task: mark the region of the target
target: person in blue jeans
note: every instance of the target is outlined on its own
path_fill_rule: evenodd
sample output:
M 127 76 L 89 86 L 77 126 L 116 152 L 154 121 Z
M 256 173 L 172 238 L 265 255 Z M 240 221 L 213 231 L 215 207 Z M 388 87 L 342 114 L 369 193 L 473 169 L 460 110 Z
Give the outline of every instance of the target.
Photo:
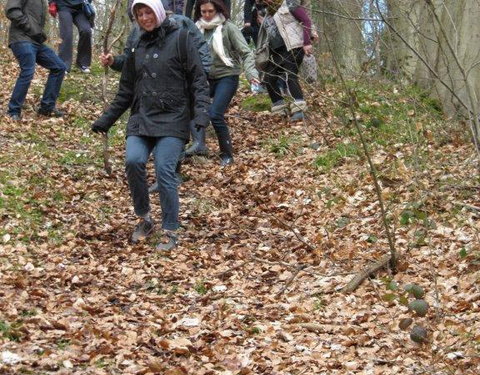
M 20 67 L 20 71 L 9 102 L 7 113 L 14 120 L 20 120 L 22 107 L 35 72 L 36 63 L 50 71 L 38 111 L 40 115 L 62 117 L 64 113 L 56 108 L 56 101 L 58 97 L 66 69 L 65 65 L 52 49 L 44 44 L 47 39 L 44 29 L 47 9 L 46 0 L 8 0 L 5 9 L 6 16 L 11 22 L 9 33 L 9 46 L 18 62 Z
M 253 52 L 249 47 L 239 28 L 229 20 L 229 12 L 222 0 L 196 0 L 195 17 L 196 24 L 209 44 L 213 60 L 209 74 L 211 104 L 209 114 L 219 142 L 221 166 L 225 166 L 233 163 L 233 148 L 229 129 L 225 119 L 225 113 L 238 87 L 242 64 L 247 78 L 252 83 L 259 84 L 259 75 L 254 66 Z
M 92 131 L 106 133 L 126 110 L 130 108 L 130 115 L 127 125 L 127 132 L 125 167 L 135 213 L 140 219 L 131 236 L 131 242 L 136 243 L 153 234 L 154 225 L 150 212 L 150 204 L 146 174 L 146 165 L 150 154 L 153 153 L 162 213 L 162 234 L 156 250 L 167 251 L 172 249 L 177 245 L 179 222 L 179 206 L 178 183 L 175 172 L 176 166 L 185 143 L 189 136 L 189 122 L 193 118 L 198 128 L 206 127 L 209 123 L 208 112 L 208 84 L 198 50 L 190 33 L 166 16 L 161 0 L 134 0 L 132 10 L 138 25 L 142 33 L 124 62 L 118 93 L 110 106 L 102 116 L 92 124 Z

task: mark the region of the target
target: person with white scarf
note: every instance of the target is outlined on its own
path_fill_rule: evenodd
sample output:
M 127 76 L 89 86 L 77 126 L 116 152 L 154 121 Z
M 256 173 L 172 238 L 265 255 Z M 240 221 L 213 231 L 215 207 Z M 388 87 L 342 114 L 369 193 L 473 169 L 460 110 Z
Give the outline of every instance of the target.
M 247 44 L 239 28 L 229 20 L 229 13 L 224 4 L 221 0 L 197 0 L 195 10 L 194 20 L 210 46 L 213 60 L 209 75 L 210 95 L 213 100 L 209 111 L 210 119 L 216 133 L 219 142 L 221 165 L 225 166 L 233 163 L 233 148 L 229 129 L 225 120 L 225 113 L 239 85 L 239 78 L 242 64 L 247 78 L 252 83 L 259 83 L 259 76 L 254 64 L 253 52 Z

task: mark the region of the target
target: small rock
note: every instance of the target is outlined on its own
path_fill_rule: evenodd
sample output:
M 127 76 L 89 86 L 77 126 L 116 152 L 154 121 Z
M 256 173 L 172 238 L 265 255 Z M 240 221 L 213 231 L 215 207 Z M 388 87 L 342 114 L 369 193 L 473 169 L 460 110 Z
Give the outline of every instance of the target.
M 429 307 L 428 303 L 420 298 L 409 303 L 408 308 L 413 311 L 419 316 L 423 317 L 427 314 Z
M 409 318 L 405 318 L 400 321 L 399 326 L 400 329 L 405 330 L 412 324 L 413 320 L 414 319 Z
M 30 272 L 34 270 L 35 268 L 33 264 L 29 262 L 30 263 L 28 263 L 24 266 L 24 270 L 28 272 Z
M 428 332 L 427 331 L 424 327 L 417 325 L 412 328 L 410 335 L 410 337 L 414 342 L 419 343 L 423 343 L 427 341 L 427 336 Z
M 9 351 L 3 351 L 1 355 L 2 362 L 8 365 L 13 365 L 20 362 L 23 359 L 18 355 Z

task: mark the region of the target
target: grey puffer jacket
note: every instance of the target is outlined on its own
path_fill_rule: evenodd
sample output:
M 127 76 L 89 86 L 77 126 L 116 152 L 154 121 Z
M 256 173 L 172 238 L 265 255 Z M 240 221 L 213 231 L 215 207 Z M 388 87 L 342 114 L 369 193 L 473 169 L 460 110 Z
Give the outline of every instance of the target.
M 137 44 L 128 56 L 123 69 L 118 92 L 113 102 L 106 112 L 93 125 L 105 128 L 111 127 L 120 116 L 130 107 L 132 112 L 127 125 L 127 136 L 133 135 L 155 137 L 170 136 L 189 140 L 189 123 L 192 118 L 195 123 L 205 127 L 209 122 L 208 110 L 209 102 L 209 95 L 207 78 L 204 72 L 198 51 L 189 32 L 183 31 L 173 22 L 167 18 L 160 27 L 151 32 L 142 34 Z M 186 56 L 181 56 L 180 37 L 181 32 L 186 33 Z
M 45 25 L 47 9 L 47 0 L 8 0 L 4 10 L 7 17 L 11 22 L 8 41 L 9 45 L 16 42 L 27 41 L 32 43 L 41 44 L 47 39 L 43 31 Z

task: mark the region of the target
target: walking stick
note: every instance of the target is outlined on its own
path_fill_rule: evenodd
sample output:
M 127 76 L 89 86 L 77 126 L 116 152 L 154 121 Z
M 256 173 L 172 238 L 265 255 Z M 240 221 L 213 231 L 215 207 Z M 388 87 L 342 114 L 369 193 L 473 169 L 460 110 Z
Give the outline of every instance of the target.
M 112 30 L 115 17 L 115 14 L 120 3 L 120 0 L 116 0 L 115 4 L 110 10 L 110 14 L 108 23 L 103 42 L 103 52 L 105 55 L 109 53 L 113 44 L 117 42 L 123 33 L 124 27 L 122 29 L 119 35 L 114 40 L 110 46 L 108 44 L 108 40 Z M 112 168 L 110 160 L 110 153 L 108 144 L 109 140 L 108 133 L 103 133 L 103 154 L 104 168 L 109 177 L 112 175 Z M 107 86 L 108 66 L 104 66 L 104 73 L 102 81 L 102 95 L 103 99 L 104 109 L 105 110 L 107 106 L 107 93 L 106 95 Z

